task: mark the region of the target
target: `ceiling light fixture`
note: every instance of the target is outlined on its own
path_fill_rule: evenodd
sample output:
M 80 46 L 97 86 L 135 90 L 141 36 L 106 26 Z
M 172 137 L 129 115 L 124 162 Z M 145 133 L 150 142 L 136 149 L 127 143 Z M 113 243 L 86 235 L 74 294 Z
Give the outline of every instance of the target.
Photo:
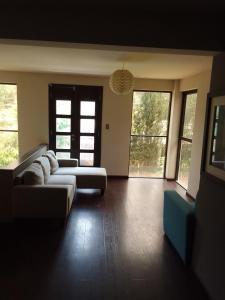
M 134 85 L 134 77 L 130 71 L 123 68 L 124 69 L 119 69 L 113 72 L 109 80 L 109 85 L 112 91 L 117 95 L 126 95 L 130 93 L 133 89 Z

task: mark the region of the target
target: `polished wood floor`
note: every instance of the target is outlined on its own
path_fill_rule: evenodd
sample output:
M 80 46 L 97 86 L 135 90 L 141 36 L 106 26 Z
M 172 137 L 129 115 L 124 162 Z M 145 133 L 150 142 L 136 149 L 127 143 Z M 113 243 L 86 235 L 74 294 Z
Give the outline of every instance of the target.
M 33 300 L 52 299 L 56 300 L 121 299 L 185 300 L 196 299 L 208 299 L 198 280 L 194 277 L 190 269 L 185 268 L 181 261 L 164 236 L 162 225 L 163 189 L 175 189 L 184 194 L 182 188 L 173 183 L 162 180 L 152 179 L 110 179 L 104 197 L 100 197 L 97 193 L 90 192 L 85 194 L 80 192 L 74 205 L 66 226 L 62 230 L 52 224 L 20 224 L 0 226 L 0 300 Z

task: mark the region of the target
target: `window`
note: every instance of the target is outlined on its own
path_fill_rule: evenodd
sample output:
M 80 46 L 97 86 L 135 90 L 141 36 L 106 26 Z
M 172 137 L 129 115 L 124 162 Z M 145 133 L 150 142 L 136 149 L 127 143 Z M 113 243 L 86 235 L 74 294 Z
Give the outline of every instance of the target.
M 214 108 L 213 132 L 212 134 L 211 153 L 211 160 L 210 162 L 213 166 L 222 170 L 225 170 L 225 105 L 216 105 Z
M 18 133 L 17 110 L 17 86 L 13 84 L 0 84 L 0 141 L 1 139 L 0 148 L 0 167 L 8 166 L 10 163 L 18 158 Z
M 195 115 L 197 95 L 197 91 L 190 91 L 183 94 L 183 100 L 181 117 L 180 134 L 179 139 L 177 167 L 177 182 L 187 190 L 188 185 L 188 181 L 191 161 L 191 157 L 192 141 L 195 118 Z
M 129 177 L 150 177 L 163 178 L 165 175 L 166 155 L 167 151 L 167 145 L 169 121 L 170 107 L 171 93 L 167 92 L 135 91 L 133 95 L 133 100 L 132 123 L 131 129 L 130 150 Z

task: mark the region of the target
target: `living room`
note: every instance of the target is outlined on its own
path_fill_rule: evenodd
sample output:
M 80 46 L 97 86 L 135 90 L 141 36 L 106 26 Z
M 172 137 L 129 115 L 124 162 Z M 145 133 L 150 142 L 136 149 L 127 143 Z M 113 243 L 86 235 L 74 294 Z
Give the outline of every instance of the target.
M 218 231 L 218 227 L 223 228 L 223 222 L 220 214 L 225 206 L 221 200 L 224 192 L 222 186 L 203 177 L 201 191 L 204 187 L 205 207 L 199 210 L 198 224 L 204 225 L 198 233 L 198 255 L 190 269 L 183 264 L 169 243 L 164 237 L 162 228 L 163 194 L 164 189 L 175 189 L 186 199 L 186 191 L 175 182 L 176 178 L 177 151 L 182 107 L 182 92 L 197 90 L 197 100 L 192 143 L 191 162 L 187 192 L 194 200 L 199 191 L 204 135 L 204 123 L 207 110 L 207 94 L 223 90 L 224 82 L 218 79 L 224 60 L 222 55 L 213 60 L 213 56 L 222 50 L 217 43 L 213 50 L 206 41 L 205 47 L 193 46 L 194 50 L 155 49 L 150 47 L 114 46 L 63 43 L 17 40 L 3 40 L 0 46 L 1 56 L 0 84 L 13 84 L 17 86 L 19 156 L 21 157 L 39 144 L 49 143 L 49 84 L 59 84 L 103 86 L 103 96 L 101 134 L 101 166 L 105 168 L 109 176 L 108 187 L 104 196 L 81 192 L 72 210 L 67 223 L 63 230 L 43 224 L 36 226 L 9 223 L 11 216 L 1 206 L 1 218 L 8 222 L 1 224 L 1 234 L 3 239 L 2 256 L 2 297 L 12 299 L 71 299 L 78 297 L 85 299 L 101 298 L 114 299 L 146 299 L 153 298 L 166 299 L 193 298 L 222 300 L 225 293 L 219 278 L 223 278 L 222 260 L 220 254 L 223 248 L 222 231 Z M 155 91 L 172 92 L 172 101 L 169 126 L 165 179 L 153 179 L 129 178 L 129 155 L 131 133 L 133 92 L 126 96 L 114 95 L 109 86 L 109 78 L 114 70 L 122 68 L 123 65 L 135 75 L 134 91 Z M 216 210 L 208 198 L 213 191 L 218 205 Z M 139 65 L 148 70 L 150 75 L 140 75 Z M 213 230 L 206 226 L 207 221 L 215 226 Z M 214 264 L 209 263 L 212 257 L 215 253 Z M 85 69 L 78 69 L 79 65 L 84 65 Z M 72 54 L 75 62 L 73 66 L 71 60 Z M 95 60 L 86 60 L 93 55 Z M 155 70 L 153 60 L 157 61 Z M 99 60 L 95 66 L 96 56 Z M 216 212 L 210 215 L 214 208 Z M 159 73 L 157 66 L 161 68 Z
M 204 114 L 206 107 L 206 97 L 209 89 L 212 59 L 212 53 L 205 53 L 195 55 L 185 51 L 181 54 L 174 54 L 172 50 L 162 53 L 146 52 L 145 48 L 138 51 L 128 47 L 112 47 L 106 51 L 100 46 L 95 49 L 88 49 L 88 45 L 79 47 L 63 44 L 57 47 L 52 43 L 42 43 L 43 45 L 35 46 L 26 42 L 24 46 L 20 40 L 17 44 L 8 41 L 8 44 L 1 44 L 1 63 L 5 70 L 0 73 L 1 84 L 8 83 L 17 84 L 19 155 L 21 157 L 39 144 L 49 142 L 49 113 L 48 109 L 49 103 L 49 85 L 54 83 L 99 86 L 103 86 L 101 156 L 101 165 L 107 169 L 107 174 L 111 176 L 128 176 L 130 139 L 133 94 L 119 96 L 113 93 L 109 86 L 109 76 L 117 69 L 122 68 L 123 64 L 133 73 L 135 78 L 133 90 L 146 91 L 165 91 L 172 92 L 173 101 L 171 109 L 166 171 L 165 177 L 169 179 L 175 179 L 176 159 L 177 137 L 179 133 L 182 97 L 182 92 L 197 90 L 197 105 L 195 115 L 195 120 L 188 192 L 194 199 L 198 189 L 199 181 L 200 167 L 204 125 Z M 81 66 L 88 57 L 90 66 L 82 70 Z M 72 74 L 70 61 L 74 61 L 73 72 L 83 73 L 82 75 Z M 57 73 L 52 71 L 59 60 Z M 109 130 L 106 129 L 106 124 L 109 124 Z M 105 67 L 108 63 L 109 67 Z M 92 74 L 96 71 L 96 75 Z

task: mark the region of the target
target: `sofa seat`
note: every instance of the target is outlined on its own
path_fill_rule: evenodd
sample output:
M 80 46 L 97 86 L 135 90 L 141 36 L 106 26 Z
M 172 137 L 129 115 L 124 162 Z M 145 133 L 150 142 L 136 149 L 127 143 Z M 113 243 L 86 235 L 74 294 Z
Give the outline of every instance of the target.
M 72 175 L 51 175 L 48 180 L 47 185 L 71 185 L 73 188 L 74 193 L 76 189 L 76 177 Z
M 65 220 L 70 211 L 73 202 L 74 196 L 74 189 L 72 185 L 46 185 L 18 185 L 14 186 L 13 191 L 13 218 L 53 218 Z
M 64 175 L 62 176 L 68 175 L 72 175 L 76 176 L 77 186 L 79 188 L 86 188 L 101 189 L 105 190 L 107 183 L 107 176 L 105 168 L 93 167 L 61 167 L 57 169 L 57 171 L 53 174 L 56 175 Z

